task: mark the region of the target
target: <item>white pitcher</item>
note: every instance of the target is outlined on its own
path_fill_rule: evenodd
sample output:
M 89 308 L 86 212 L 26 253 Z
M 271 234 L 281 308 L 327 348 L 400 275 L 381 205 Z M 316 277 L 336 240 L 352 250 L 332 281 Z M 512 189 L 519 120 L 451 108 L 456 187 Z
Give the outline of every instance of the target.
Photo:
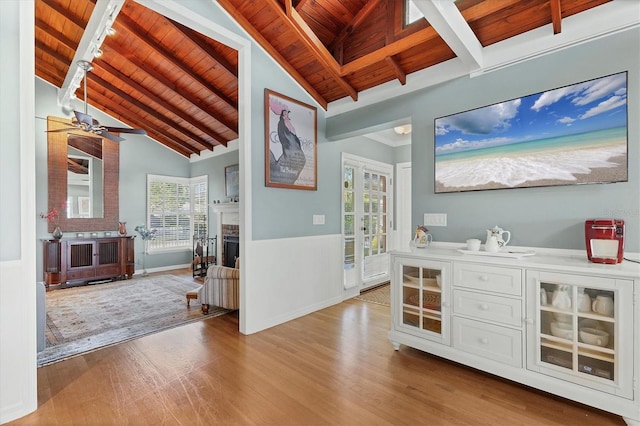
M 500 246 L 497 237 L 498 236 L 492 235 L 487 238 L 487 240 L 485 244 L 485 251 L 490 252 L 497 252 L 500 250 Z
M 506 246 L 510 240 L 510 231 L 506 231 L 496 225 L 492 228 L 487 230 L 487 242 L 490 236 L 496 236 L 499 247 Z M 504 239 L 506 235 L 506 240 Z
M 559 286 L 559 288 L 554 291 L 551 304 L 554 307 L 565 310 L 571 308 L 572 304 L 571 298 L 568 292 L 568 286 Z

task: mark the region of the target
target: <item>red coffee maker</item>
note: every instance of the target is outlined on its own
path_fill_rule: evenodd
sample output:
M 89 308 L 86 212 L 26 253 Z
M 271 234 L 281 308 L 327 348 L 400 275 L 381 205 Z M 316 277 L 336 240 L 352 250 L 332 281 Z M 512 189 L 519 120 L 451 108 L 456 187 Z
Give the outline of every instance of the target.
M 591 219 L 585 221 L 585 239 L 588 259 L 592 262 L 597 263 L 615 264 L 622 262 L 624 254 L 624 220 L 618 219 Z

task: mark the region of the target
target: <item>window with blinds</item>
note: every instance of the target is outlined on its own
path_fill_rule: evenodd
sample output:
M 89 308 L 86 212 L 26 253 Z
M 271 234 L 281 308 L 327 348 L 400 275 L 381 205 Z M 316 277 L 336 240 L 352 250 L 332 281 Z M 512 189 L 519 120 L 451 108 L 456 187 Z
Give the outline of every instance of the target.
M 154 175 L 147 175 L 147 228 L 157 230 L 155 239 L 149 242 L 148 252 L 168 251 L 192 248 L 192 239 L 194 234 L 207 235 L 208 219 L 207 213 L 208 207 L 208 185 L 207 176 L 188 178 Z

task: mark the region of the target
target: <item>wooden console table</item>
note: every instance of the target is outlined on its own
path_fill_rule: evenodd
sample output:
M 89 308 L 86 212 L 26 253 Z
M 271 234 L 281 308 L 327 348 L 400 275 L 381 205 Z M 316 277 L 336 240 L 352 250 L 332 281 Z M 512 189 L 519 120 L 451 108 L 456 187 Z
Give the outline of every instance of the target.
M 69 283 L 77 283 L 109 279 L 131 279 L 135 269 L 134 246 L 134 237 L 130 236 L 120 237 L 114 237 L 49 240 L 43 241 L 43 264 L 45 286 Z

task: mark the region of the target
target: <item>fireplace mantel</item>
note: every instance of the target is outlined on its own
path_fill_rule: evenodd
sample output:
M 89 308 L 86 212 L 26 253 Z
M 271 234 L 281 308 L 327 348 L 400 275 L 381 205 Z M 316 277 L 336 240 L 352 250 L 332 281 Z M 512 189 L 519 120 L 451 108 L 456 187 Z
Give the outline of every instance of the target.
M 217 253 L 216 264 L 221 266 L 222 262 L 221 255 L 223 252 L 222 243 L 223 245 L 222 225 L 239 225 L 239 203 L 224 203 L 222 204 L 216 204 L 212 205 L 213 212 L 216 214 L 216 224 L 217 246 Z

